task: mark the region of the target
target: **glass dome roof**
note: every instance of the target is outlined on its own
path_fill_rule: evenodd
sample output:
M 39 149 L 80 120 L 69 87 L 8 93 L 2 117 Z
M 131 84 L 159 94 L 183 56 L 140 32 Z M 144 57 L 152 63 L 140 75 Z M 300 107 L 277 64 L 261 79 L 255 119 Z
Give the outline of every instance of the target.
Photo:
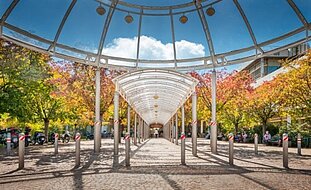
M 48 53 L 54 56 L 91 65 L 117 69 L 150 68 L 161 68 L 185 70 L 202 69 L 242 63 L 286 49 L 302 43 L 309 43 L 311 26 L 311 0 L 260 0 L 255 1 L 241 0 L 107 0 L 0 0 L 0 37 L 37 51 Z M 105 14 L 100 15 L 100 11 Z

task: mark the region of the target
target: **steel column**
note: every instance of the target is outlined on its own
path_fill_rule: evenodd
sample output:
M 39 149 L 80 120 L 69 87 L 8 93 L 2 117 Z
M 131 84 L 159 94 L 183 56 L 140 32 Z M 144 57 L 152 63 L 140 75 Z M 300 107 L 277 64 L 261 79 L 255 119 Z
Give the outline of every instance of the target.
M 130 134 L 128 133 L 126 133 L 125 138 L 125 166 L 130 166 Z
M 171 121 L 171 132 L 170 130 L 171 136 L 171 142 L 174 143 L 174 121 L 172 116 Z
M 181 124 L 182 122 L 181 127 L 182 133 L 180 134 L 184 135 L 184 138 L 181 138 L 181 164 L 185 165 L 185 136 L 186 138 L 185 131 L 185 126 L 184 111 L 184 106 L 182 106 L 181 109 Z
M 298 155 L 302 156 L 300 155 L 302 155 L 301 152 L 301 135 L 302 134 L 298 133 L 297 140 L 297 151 Z
M 178 112 L 177 110 L 175 117 L 175 144 L 178 145 Z
M 283 136 L 283 166 L 284 168 L 288 168 L 288 134 L 284 133 Z
M 197 96 L 195 91 L 192 95 L 192 152 L 193 156 L 197 156 Z
M 130 109 L 131 111 L 130 105 L 128 105 L 127 114 L 127 131 L 130 135 Z
M 81 137 L 80 133 L 76 133 L 75 140 L 76 141 L 75 144 L 75 150 L 76 154 L 75 163 L 75 167 L 81 166 L 80 165 L 80 141 Z
M 232 134 L 230 134 L 229 137 L 229 165 L 233 165 L 233 161 L 234 147 L 234 141 L 233 143 L 234 139 L 234 135 Z
M 254 138 L 254 143 L 255 153 L 257 156 L 258 152 L 258 135 L 256 132 Z
M 55 133 L 54 138 L 54 154 L 57 155 L 58 153 L 58 142 L 59 134 L 57 133 Z
M 10 155 L 11 153 L 11 132 L 7 131 L 6 143 L 7 147 L 7 155 Z
M 101 124 L 100 109 L 100 73 L 100 69 L 101 68 L 97 67 L 96 72 L 96 77 L 95 81 L 96 85 L 95 100 L 95 122 L 94 139 L 94 151 L 95 153 L 99 153 L 100 151 L 100 145 L 101 137 L 100 128 Z
M 216 112 L 216 73 L 215 68 L 212 72 L 212 91 L 211 89 L 212 97 L 212 118 L 211 133 L 210 137 L 211 143 L 211 149 L 212 153 L 216 154 L 217 152 L 217 129 Z
M 116 166 L 119 164 L 119 154 L 118 156 L 119 150 L 119 93 L 116 91 L 115 90 L 114 97 L 114 158 L 113 165 Z
M 263 77 L 265 73 L 264 72 L 264 65 L 265 63 L 264 58 L 261 58 L 260 61 L 260 77 Z
M 142 125 L 142 121 L 141 117 L 139 117 L 139 121 L 138 130 L 138 143 L 141 143 L 142 140 L 141 139 Z
M 134 136 L 133 134 L 134 141 L 134 145 L 137 145 L 137 115 L 135 112 L 134 123 Z
M 203 136 L 203 122 L 205 121 L 201 120 L 200 131 L 201 136 Z
M 19 159 L 19 165 L 18 169 L 23 169 L 24 167 L 24 163 L 25 147 L 25 135 L 24 133 L 20 133 L 19 136 L 19 151 L 18 149 L 19 153 L 18 151 Z
M 142 121 L 141 124 L 142 122 L 141 131 L 142 129 L 141 135 L 141 139 L 143 143 L 145 140 L 145 122 L 142 118 L 141 120 Z

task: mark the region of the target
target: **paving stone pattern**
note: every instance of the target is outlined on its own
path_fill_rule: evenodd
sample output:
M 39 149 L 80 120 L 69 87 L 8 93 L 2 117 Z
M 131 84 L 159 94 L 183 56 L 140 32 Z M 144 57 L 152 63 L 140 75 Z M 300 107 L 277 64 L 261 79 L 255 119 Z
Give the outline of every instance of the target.
M 55 156 L 53 145 L 31 146 L 26 148 L 25 163 L 25 169 L 17 170 L 18 166 L 17 150 L 13 150 L 9 156 L 4 148 L 0 148 L 0 190 L 19 189 L 31 190 L 38 189 L 88 189 L 161 189 L 165 190 L 174 189 L 189 189 L 193 190 L 200 189 L 261 189 L 311 189 L 311 149 L 302 149 L 303 156 L 298 156 L 296 148 L 289 148 L 289 169 L 283 169 L 282 164 L 282 148 L 259 145 L 259 155 L 254 154 L 253 144 L 235 143 L 234 152 L 234 166 L 228 166 L 228 142 L 222 141 L 218 142 L 218 155 L 212 154 L 210 148 L 209 140 L 203 139 L 198 139 L 198 157 L 192 156 L 191 145 L 191 139 L 186 138 L 186 166 L 180 165 L 180 142 L 178 146 L 162 138 L 148 139 L 137 146 L 131 145 L 131 167 L 124 167 L 124 146 L 123 139 L 120 145 L 119 167 L 113 167 L 113 139 L 102 139 L 102 146 L 99 154 L 93 154 L 93 141 L 81 141 L 81 166 L 75 169 L 75 143 L 71 142 L 67 144 L 59 143 L 59 154 Z

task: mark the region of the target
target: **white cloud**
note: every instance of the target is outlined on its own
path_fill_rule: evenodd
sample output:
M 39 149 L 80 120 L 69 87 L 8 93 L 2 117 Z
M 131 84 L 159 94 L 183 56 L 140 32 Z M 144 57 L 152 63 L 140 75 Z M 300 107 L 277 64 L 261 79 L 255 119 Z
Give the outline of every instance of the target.
M 171 60 L 174 58 L 173 51 L 173 47 L 172 43 L 167 43 L 165 44 L 158 40 L 154 38 L 146 36 L 141 36 L 140 41 L 140 59 L 147 59 L 152 60 L 156 59 L 161 60 Z M 137 44 L 137 37 L 132 38 L 116 38 L 103 49 L 103 54 L 106 55 L 121 57 L 126 58 L 136 58 Z M 205 55 L 204 48 L 203 44 L 198 44 L 190 42 L 185 40 L 175 42 L 177 54 L 177 59 L 186 58 L 190 58 L 201 57 Z

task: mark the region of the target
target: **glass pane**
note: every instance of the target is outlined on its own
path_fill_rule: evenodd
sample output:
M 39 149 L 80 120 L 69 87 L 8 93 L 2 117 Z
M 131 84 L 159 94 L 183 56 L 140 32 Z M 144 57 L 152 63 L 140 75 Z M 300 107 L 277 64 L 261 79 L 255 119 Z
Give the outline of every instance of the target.
M 70 4 L 71 0 L 47 0 L 43 1 L 33 0 L 21 0 L 16 6 L 13 10 L 9 17 L 8 16 L 7 22 L 17 27 L 44 38 L 51 40 L 53 40 L 63 17 L 66 11 Z
M 122 0 L 128 3 L 141 5 L 156 6 L 168 6 L 182 4 L 190 2 L 190 0 L 143 0 L 145 1 L 139 0 Z
M 104 7 L 106 11 L 106 14 L 102 15 L 97 14 L 96 9 L 99 5 L 99 3 L 95 1 L 83 0 L 79 0 L 76 4 L 68 18 L 65 24 L 62 32 L 58 41 L 58 43 L 64 44 L 73 47 L 87 51 L 97 53 L 100 39 L 104 24 L 108 11 L 108 7 Z
M 65 49 L 56 47 L 55 50 L 56 52 L 62 54 L 70 56 L 81 59 L 85 59 L 86 57 L 86 55 L 84 54 L 79 53 L 75 52 Z
M 138 63 L 138 67 L 151 68 L 174 68 L 175 64 L 173 63 Z
M 297 41 L 305 38 L 306 36 L 306 32 L 302 32 L 300 33 L 299 33 L 293 36 L 289 37 L 285 39 L 263 47 L 261 48 L 265 51 L 268 51 L 282 47 L 287 45 L 291 43 L 293 43 Z
M 302 24 L 298 18 L 293 10 L 287 2 L 283 0 L 265 0 L 257 1 L 241 0 L 240 3 L 245 12 L 246 15 L 252 27 L 258 43 L 272 39 L 279 36 L 287 33 L 302 26 Z
M 310 0 L 294 0 L 295 3 L 300 10 L 304 16 L 308 21 L 310 24 L 311 20 L 311 4 Z
M 118 61 L 109 59 L 108 62 L 109 65 L 121 66 L 134 67 L 136 66 L 136 63 L 134 62 Z
M 142 21 L 141 36 L 140 43 L 139 58 L 142 59 L 166 60 L 170 60 L 174 59 L 172 39 L 172 35 L 170 21 L 170 17 L 166 16 L 161 16 L 157 17 L 151 16 L 143 16 Z
M 224 58 L 227 60 L 227 61 L 239 59 L 251 56 L 256 55 L 256 50 L 251 50 L 249 51 L 245 51 L 247 52 L 240 53 L 233 55 L 231 55 Z
M 254 45 L 250 35 L 244 22 L 240 14 L 233 1 L 223 1 L 216 3 L 213 7 L 215 10 L 215 15 L 211 16 L 206 15 L 207 22 L 208 22 L 214 46 L 215 52 L 217 54 L 226 52 L 247 47 Z
M 202 65 L 205 63 L 202 61 L 197 61 L 195 62 L 189 62 L 179 63 L 177 64 L 179 68 L 180 67 L 184 67 L 197 66 Z
M 0 19 L 2 17 L 6 10 L 13 1 L 11 0 L 1 0 L 0 3 Z
M 192 13 L 187 13 L 184 15 L 188 17 L 188 21 L 184 24 L 182 24 L 179 20 L 182 15 L 174 15 L 175 41 L 176 39 L 176 53 L 177 59 L 181 59 L 199 57 L 209 56 L 209 51 L 207 43 L 201 22 L 199 19 L 198 14 L 197 12 L 190 12 Z
M 46 50 L 48 49 L 50 45 L 46 43 L 36 40 L 32 38 L 30 38 L 26 36 L 16 32 L 5 27 L 3 27 L 3 33 L 4 35 L 12 37 L 21 41 L 26 42 L 26 43 L 43 49 Z
M 136 59 L 137 53 L 137 44 L 138 38 L 137 40 L 138 30 L 139 16 L 135 14 L 131 15 L 133 19 L 132 23 L 128 23 L 125 21 L 125 17 L 128 16 L 128 13 L 121 12 L 116 10 L 112 19 L 110 25 L 105 42 L 104 48 L 102 53 L 105 55 L 122 57 L 125 58 L 132 58 Z M 122 28 L 121 30 L 119 29 Z

